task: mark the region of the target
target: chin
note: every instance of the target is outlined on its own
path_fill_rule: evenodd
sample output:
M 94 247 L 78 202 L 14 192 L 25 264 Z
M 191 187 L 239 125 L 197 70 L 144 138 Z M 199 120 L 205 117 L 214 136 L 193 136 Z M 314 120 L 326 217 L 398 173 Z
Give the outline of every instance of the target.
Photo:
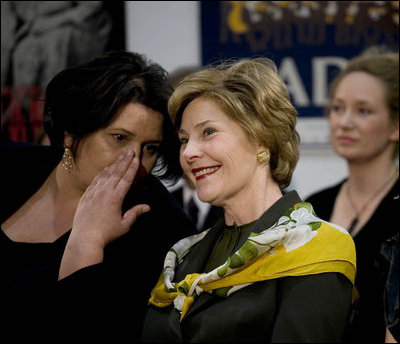
M 216 201 L 216 197 L 214 192 L 214 194 L 208 193 L 203 191 L 203 193 L 201 190 L 197 190 L 199 199 L 203 202 L 208 203 L 214 204 L 214 201 Z

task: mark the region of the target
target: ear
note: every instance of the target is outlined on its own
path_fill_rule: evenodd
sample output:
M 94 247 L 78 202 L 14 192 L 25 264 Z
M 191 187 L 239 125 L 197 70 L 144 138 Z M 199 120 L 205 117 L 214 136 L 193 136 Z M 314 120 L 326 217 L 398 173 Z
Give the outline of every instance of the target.
M 268 152 L 269 154 L 270 150 L 269 149 L 264 143 L 258 142 L 257 145 L 257 152 L 264 151 Z
M 71 148 L 71 147 L 73 143 L 73 136 L 67 132 L 65 132 L 64 135 L 64 147 L 66 147 Z

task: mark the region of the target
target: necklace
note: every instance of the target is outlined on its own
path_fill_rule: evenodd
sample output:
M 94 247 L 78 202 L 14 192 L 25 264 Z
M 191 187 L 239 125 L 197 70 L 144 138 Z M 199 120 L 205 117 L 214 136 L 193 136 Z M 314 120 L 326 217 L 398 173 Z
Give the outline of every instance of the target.
M 346 195 L 351 204 L 352 207 L 356 213 L 356 214 L 354 218 L 351 222 L 349 228 L 349 233 L 352 233 L 357 225 L 359 221 L 360 216 L 364 211 L 365 209 L 372 199 L 379 195 L 392 180 L 393 178 L 397 173 L 397 167 L 394 172 L 390 177 L 390 178 L 383 183 L 367 200 L 359 210 L 357 210 L 357 208 L 351 196 L 350 191 L 348 186 L 348 182 L 347 181 L 346 190 Z

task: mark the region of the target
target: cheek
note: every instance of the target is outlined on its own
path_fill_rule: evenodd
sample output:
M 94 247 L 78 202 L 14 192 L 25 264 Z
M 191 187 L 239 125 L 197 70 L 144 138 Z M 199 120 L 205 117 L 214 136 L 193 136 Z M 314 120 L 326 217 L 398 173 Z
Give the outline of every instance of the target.
M 330 132 L 334 132 L 334 130 L 335 130 L 337 126 L 337 122 L 336 118 L 332 115 L 331 114 L 328 118 L 328 120 Z
M 183 155 L 183 149 L 182 151 L 181 149 L 179 158 L 180 164 L 185 174 L 189 174 L 187 173 L 190 172 L 189 164 L 186 161 L 186 160 Z

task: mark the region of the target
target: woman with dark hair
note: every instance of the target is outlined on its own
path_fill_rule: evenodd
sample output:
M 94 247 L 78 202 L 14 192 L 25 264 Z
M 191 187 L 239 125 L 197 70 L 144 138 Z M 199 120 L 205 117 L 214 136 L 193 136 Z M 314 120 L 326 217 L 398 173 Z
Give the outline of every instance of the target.
M 6 318 L 6 330 L 12 330 L 14 340 L 20 337 L 43 338 L 57 330 L 64 336 L 88 336 L 92 339 L 110 336 L 136 341 L 147 302 L 147 295 L 156 279 L 168 248 L 178 239 L 195 232 L 194 227 L 160 181 L 151 173 L 156 169 L 160 178 L 174 183 L 181 175 L 178 154 L 180 144 L 167 111 L 167 102 L 171 92 L 166 73 L 159 65 L 147 60 L 144 55 L 128 52 L 109 52 L 89 62 L 63 71 L 53 78 L 47 87 L 44 112 L 44 127 L 51 143 L 50 147 L 29 145 L 8 142 L 2 143 L 3 180 L 1 206 L 0 256 L 3 294 L 2 311 Z M 112 235 L 107 236 L 95 226 L 114 223 Z M 147 255 L 146 246 L 151 246 L 151 253 Z M 85 257 L 90 254 L 90 264 Z

